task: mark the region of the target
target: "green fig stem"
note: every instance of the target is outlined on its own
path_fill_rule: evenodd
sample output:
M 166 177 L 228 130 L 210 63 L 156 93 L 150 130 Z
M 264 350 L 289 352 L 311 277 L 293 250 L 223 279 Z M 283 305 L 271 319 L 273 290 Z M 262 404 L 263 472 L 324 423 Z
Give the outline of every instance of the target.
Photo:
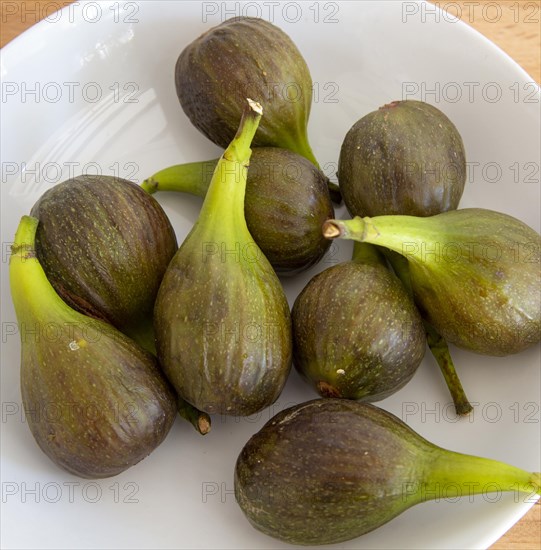
M 423 319 L 423 321 L 427 337 L 427 342 L 432 354 L 436 360 L 444 378 L 454 403 L 457 416 L 461 416 L 469 414 L 474 409 L 467 397 L 453 362 L 447 343 L 444 339 L 434 328 L 430 323 Z
M 181 397 L 177 396 L 177 409 L 181 417 L 192 424 L 196 431 L 202 435 L 205 435 L 211 431 L 211 421 L 210 417 L 207 413 L 200 411 L 189 403 L 182 399 Z
M 469 414 L 473 408 L 466 395 L 463 387 L 455 368 L 447 343 L 434 327 L 423 318 L 423 322 L 427 338 L 427 344 L 441 371 L 446 383 L 455 406 L 456 413 L 460 416 Z M 407 259 L 394 251 L 387 250 L 385 254 L 392 266 L 396 274 L 413 300 L 413 292 Z M 355 244 L 365 244 L 359 243 L 355 242 Z
M 368 264 L 385 265 L 385 260 L 383 256 L 376 247 L 372 245 L 364 243 L 354 242 L 354 244 L 352 256 L 352 260 L 359 263 Z
M 323 236 L 329 239 L 334 239 L 339 238 L 358 241 L 359 242 L 370 242 L 365 235 L 366 224 L 363 218 L 357 217 L 350 220 L 338 220 L 332 219 L 325 222 L 322 227 Z
M 404 497 L 417 502 L 482 494 L 507 492 L 524 493 L 532 495 L 541 493 L 541 474 L 537 472 L 532 473 L 496 460 L 458 453 L 434 447 L 432 460 L 428 463 L 424 472 L 424 480 L 419 483 L 404 488 Z
M 36 256 L 35 247 L 35 240 L 39 219 L 29 216 L 23 216 L 19 224 L 11 250 L 10 263 L 10 285 L 18 319 L 23 319 L 28 315 L 41 315 L 45 312 L 55 311 L 64 314 L 68 313 L 72 310 L 58 295 L 48 280 L 44 271 Z
M 159 191 L 167 191 L 182 192 L 201 197 L 205 197 L 215 169 L 219 159 L 213 159 L 213 160 L 174 165 L 157 172 L 141 183 L 141 186 L 147 193 L 152 194 Z
M 328 220 L 323 227 L 323 233 L 326 238 L 341 238 L 378 245 L 387 248 L 407 257 L 408 261 L 416 261 L 425 254 L 416 246 L 412 246 L 418 239 L 418 235 L 422 235 L 424 240 L 431 239 L 428 218 L 400 215 L 386 215 L 372 218 L 368 217 L 356 217 L 350 220 Z M 438 237 L 434 235 L 434 243 Z
M 258 103 L 248 99 L 236 134 L 218 162 L 202 206 L 199 219 L 196 225 L 203 221 L 208 229 L 215 234 L 226 233 L 230 231 L 235 232 L 235 228 L 244 228 L 249 236 L 244 215 L 244 199 L 246 187 L 246 178 L 251 152 L 250 145 L 257 129 L 262 115 L 262 108 Z

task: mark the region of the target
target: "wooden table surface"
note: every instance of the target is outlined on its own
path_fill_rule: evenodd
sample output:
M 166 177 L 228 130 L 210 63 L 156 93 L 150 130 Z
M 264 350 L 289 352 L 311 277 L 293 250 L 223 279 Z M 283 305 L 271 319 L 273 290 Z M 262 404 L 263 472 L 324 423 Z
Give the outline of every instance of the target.
M 529 1 L 495 1 L 485 0 L 448 2 L 431 0 L 442 8 L 447 8 L 451 14 L 456 15 L 490 39 L 512 57 L 518 64 L 522 66 L 537 83 L 541 82 L 541 0 Z M 0 48 L 44 17 L 50 14 L 54 6 L 63 6 L 71 3 L 67 1 L 52 2 L 48 0 L 20 1 L 10 1 L 0 0 Z M 541 500 L 510 530 L 492 546 L 490 550 L 539 550 L 541 546 Z

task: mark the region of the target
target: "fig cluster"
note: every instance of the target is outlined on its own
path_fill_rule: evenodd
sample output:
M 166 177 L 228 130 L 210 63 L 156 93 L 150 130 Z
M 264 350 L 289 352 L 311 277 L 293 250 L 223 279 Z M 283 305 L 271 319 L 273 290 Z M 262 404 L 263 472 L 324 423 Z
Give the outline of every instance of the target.
M 151 175 L 140 185 L 112 176 L 79 175 L 46 191 L 18 226 L 10 260 L 11 293 L 19 324 L 58 327 L 54 341 L 21 331 L 21 390 L 25 410 L 39 411 L 56 402 L 63 413 L 56 419 L 33 414 L 27 422 L 38 445 L 54 463 L 77 476 L 92 478 L 115 476 L 143 459 L 165 439 L 178 413 L 204 435 L 209 432 L 212 414 L 251 416 L 276 402 L 293 366 L 321 398 L 299 404 L 273 417 L 242 449 L 235 467 L 235 498 L 250 522 L 262 532 L 292 544 L 318 545 L 345 541 L 377 528 L 415 504 L 438 497 L 438 487 L 448 482 L 541 492 L 541 476 L 496 461 L 455 453 L 429 443 L 394 416 L 371 404 L 397 392 L 415 376 L 428 348 L 435 357 L 460 415 L 472 410 L 450 355 L 448 342 L 475 353 L 498 356 L 518 353 L 541 341 L 541 237 L 523 222 L 504 213 L 478 208 L 458 209 L 466 178 L 466 153 L 459 130 L 442 111 L 423 101 L 393 101 L 357 120 L 343 139 L 338 168 L 339 189 L 320 169 L 308 140 L 312 82 L 308 65 L 288 34 L 265 20 L 245 17 L 224 21 L 184 47 L 174 67 L 174 85 L 181 107 L 192 125 L 224 150 L 220 158 L 173 165 Z M 198 220 L 178 246 L 175 230 L 153 193 L 176 190 L 201 197 Z M 316 273 L 289 308 L 280 277 L 292 277 L 319 264 L 334 239 L 354 240 L 352 259 Z M 333 203 L 342 197 L 352 219 L 335 219 Z M 529 250 L 526 261 L 517 258 L 517 250 Z M 285 93 L 294 84 L 295 102 Z M 401 492 L 405 484 L 418 489 Z M 90 406 L 100 413 L 87 415 Z

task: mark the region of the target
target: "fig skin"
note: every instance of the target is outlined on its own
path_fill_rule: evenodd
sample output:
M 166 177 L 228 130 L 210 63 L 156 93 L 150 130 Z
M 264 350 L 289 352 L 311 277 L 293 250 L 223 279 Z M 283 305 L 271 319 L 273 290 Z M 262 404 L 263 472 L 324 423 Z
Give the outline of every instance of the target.
M 292 312 L 294 343 L 294 366 L 323 397 L 337 397 L 367 401 L 377 401 L 385 398 L 399 390 L 412 378 L 424 356 L 426 345 L 426 337 L 420 315 L 398 279 L 379 261 L 363 261 L 359 258 L 329 268 L 315 276 L 296 299 Z
M 10 260 L 10 276 L 11 290 L 21 334 L 21 383 L 22 399 L 29 427 L 40 448 L 57 465 L 78 476 L 86 478 L 102 478 L 116 475 L 142 460 L 164 440 L 176 417 L 175 397 L 169 384 L 162 374 L 154 357 L 108 323 L 85 316 L 69 307 L 54 291 L 36 257 L 34 243 L 37 219 L 26 216 L 21 221 Z
M 175 233 L 165 213 L 157 201 L 132 182 L 115 177 L 99 175 L 82 175 L 60 183 L 44 193 L 31 210 L 31 215 L 40 220 L 36 238 L 37 256 L 49 280 L 59 295 L 73 308 L 88 315 L 105 320 L 142 343 L 147 336 L 145 327 L 150 326 L 154 303 L 162 277 L 177 248 Z
M 348 132 L 342 145 L 339 161 L 338 177 L 344 201 L 352 216 L 402 215 L 429 216 L 457 208 L 464 189 L 466 177 L 466 162 L 463 141 L 457 129 L 444 113 L 432 105 L 419 101 L 407 100 L 393 102 L 361 118 Z
M 294 275 L 307 269 L 318 262 L 329 248 L 330 242 L 321 235 L 321 227 L 326 220 L 333 218 L 334 212 L 325 175 L 305 158 L 287 149 L 272 147 L 253 148 L 248 171 L 245 201 L 245 215 L 248 228 L 254 239 L 277 273 L 284 276 Z M 140 185 L 148 192 L 167 191 L 184 192 L 203 197 L 205 196 L 218 160 L 172 166 L 156 173 Z
M 373 405 L 340 399 L 318 399 L 291 407 L 277 414 L 246 443 L 236 462 L 234 483 L 236 500 L 251 524 L 263 533 L 292 544 L 307 545 L 332 544 L 352 539 L 375 529 L 417 504 L 428 500 L 445 498 L 450 487 L 464 496 L 481 493 L 519 490 L 527 494 L 541 491 L 541 474 L 528 472 L 495 460 L 462 454 L 443 449 L 424 439 L 395 416 Z
M 512 216 L 486 209 L 471 208 L 446 212 L 432 217 L 395 216 L 359 217 L 347 221 L 333 220 L 325 223 L 323 231 L 328 238 L 340 237 L 382 246 L 404 255 L 408 259 L 411 284 L 415 301 L 424 317 L 445 340 L 458 346 L 480 354 L 503 356 L 518 353 L 541 340 L 541 237 L 536 231 Z
M 202 411 L 212 414 L 249 416 L 274 403 L 281 392 L 291 368 L 292 344 L 290 313 L 288 303 L 278 277 L 248 231 L 244 214 L 244 203 L 247 169 L 251 153 L 249 146 L 261 116 L 261 106 L 249 100 L 249 107 L 244 112 L 238 132 L 218 163 L 197 222 L 173 258 L 162 281 L 156 302 L 154 319 L 158 356 L 165 373 L 181 397 Z
M 45 454 L 60 467 L 82 478 L 103 478 L 117 475 L 141 461 L 163 442 L 174 421 L 177 413 L 173 392 L 159 369 L 156 359 L 130 339 L 106 323 L 89 319 L 84 321 L 71 319 L 70 332 L 64 330 L 56 343 L 43 342 L 33 345 L 26 341 L 23 345 L 21 372 L 22 398 L 28 424 L 36 441 Z M 94 343 L 84 339 L 89 333 L 99 338 Z M 80 348 L 75 352 L 70 349 L 70 342 L 76 342 Z M 50 419 L 51 414 L 58 414 L 59 418 Z M 74 353 L 82 355 L 75 360 Z
M 327 177 L 309 161 L 297 154 L 284 149 L 274 148 L 254 149 L 248 172 L 245 206 L 246 223 L 251 234 L 278 274 L 293 275 L 307 269 L 318 262 L 328 250 L 330 243 L 321 235 L 321 227 L 325 221 L 333 217 L 334 212 L 327 185 Z M 272 171 L 278 172 L 280 177 L 274 177 Z M 274 188 L 270 185 L 271 177 Z
M 312 100 L 312 81 L 308 67 L 300 52 L 287 34 L 274 25 L 262 19 L 246 17 L 236 17 L 225 21 L 202 35 L 187 46 L 180 55 L 175 66 L 175 83 L 178 98 L 185 113 L 196 128 L 217 145 L 225 149 L 235 135 L 242 112 L 242 104 L 248 96 L 259 102 L 265 110 L 265 114 L 251 146 L 270 146 L 287 148 L 298 153 L 318 166 L 307 139 L 307 126 Z

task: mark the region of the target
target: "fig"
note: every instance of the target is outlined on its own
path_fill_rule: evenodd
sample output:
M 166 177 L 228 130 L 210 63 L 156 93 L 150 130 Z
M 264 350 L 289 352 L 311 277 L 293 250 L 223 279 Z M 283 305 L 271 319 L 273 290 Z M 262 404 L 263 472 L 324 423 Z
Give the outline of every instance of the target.
M 273 269 L 249 233 L 244 216 L 244 202 L 247 169 L 251 153 L 250 144 L 262 114 L 261 105 L 248 99 L 237 134 L 218 162 L 205 198 L 198 220 L 170 263 L 158 292 L 154 317 L 158 356 L 164 371 L 181 397 L 197 408 L 210 414 L 250 415 L 273 403 L 283 388 L 291 366 L 292 345 L 290 312 L 282 287 Z
M 323 397 L 337 397 L 369 401 L 381 400 L 396 392 L 412 378 L 425 354 L 426 339 L 421 318 L 411 299 L 396 276 L 391 273 L 377 249 L 370 245 L 355 243 L 352 260 L 328 268 L 314 277 L 297 297 L 292 312 L 295 367 Z
M 66 303 L 79 312 L 110 323 L 155 355 L 155 348 L 152 318 L 155 299 L 164 273 L 177 248 L 175 233 L 167 216 L 157 201 L 128 180 L 104 175 L 81 175 L 59 184 L 44 193 L 32 208 L 31 215 L 39 219 L 36 235 L 36 254 L 52 286 Z M 204 435 L 210 430 L 210 417 L 178 398 L 178 413 L 193 425 L 197 431 Z
M 36 256 L 35 239 L 38 219 L 24 215 L 17 230 L 10 260 L 10 284 L 21 335 L 21 387 L 23 404 L 31 431 L 40 448 L 59 466 L 76 475 L 87 478 L 99 478 L 117 475 L 146 457 L 163 441 L 172 425 L 176 414 L 174 395 L 168 383 L 161 373 L 154 357 L 108 323 L 88 317 L 72 309 L 58 295 L 49 282 Z
M 418 503 L 452 496 L 457 497 L 508 491 L 541 494 L 541 473 L 531 473 L 499 461 L 458 453 L 438 447 L 423 438 L 395 416 L 371 404 L 339 399 L 318 399 L 289 408 L 279 413 L 251 438 L 242 450 L 236 463 L 234 484 L 236 500 L 252 525 L 263 533 L 292 544 L 307 545 L 331 544 L 350 540 L 377 528 Z
M 330 242 L 321 235 L 321 227 L 325 220 L 333 218 L 334 212 L 324 174 L 305 158 L 289 150 L 273 147 L 253 148 L 248 172 L 245 201 L 245 215 L 248 228 L 254 239 L 277 273 L 281 275 L 290 275 L 298 273 L 317 263 L 329 248 Z M 218 160 L 213 160 L 172 166 L 158 172 L 140 184 L 147 192 L 166 191 L 180 191 L 204 197 L 206 193 Z
M 404 215 L 429 216 L 457 208 L 464 189 L 466 174 L 466 164 L 464 146 L 459 132 L 447 116 L 434 106 L 421 101 L 407 100 L 392 102 L 363 117 L 348 131 L 341 148 L 338 171 L 340 189 L 345 203 L 352 216 Z
M 317 165 L 307 137 L 307 126 L 312 100 L 312 80 L 307 64 L 298 49 L 287 34 L 276 26 L 262 19 L 247 17 L 236 17 L 227 20 L 206 32 L 185 47 L 178 58 L 175 68 L 175 82 L 177 95 L 183 110 L 195 127 L 216 144 L 223 148 L 227 147 L 235 135 L 243 110 L 242 106 L 246 97 L 254 97 L 265 110 L 265 118 L 261 122 L 252 142 L 252 146 L 270 146 L 286 148 L 298 153 Z
M 161 280 L 169 263 L 178 248 L 173 228 L 159 203 L 132 182 L 115 177 L 100 175 L 81 175 L 63 182 L 46 191 L 32 208 L 31 215 L 39 219 L 36 240 L 37 256 L 50 282 L 61 297 L 73 308 L 88 315 L 107 321 L 151 351 L 153 346 L 152 325 L 152 311 Z
M 323 232 L 329 238 L 344 238 L 380 245 L 407 257 L 413 293 L 422 314 L 445 340 L 477 353 L 498 356 L 517 353 L 541 340 L 541 237 L 536 231 L 514 217 L 486 209 L 470 208 L 442 213 L 432 217 L 397 216 L 357 217 L 349 221 L 332 220 L 324 223 Z

